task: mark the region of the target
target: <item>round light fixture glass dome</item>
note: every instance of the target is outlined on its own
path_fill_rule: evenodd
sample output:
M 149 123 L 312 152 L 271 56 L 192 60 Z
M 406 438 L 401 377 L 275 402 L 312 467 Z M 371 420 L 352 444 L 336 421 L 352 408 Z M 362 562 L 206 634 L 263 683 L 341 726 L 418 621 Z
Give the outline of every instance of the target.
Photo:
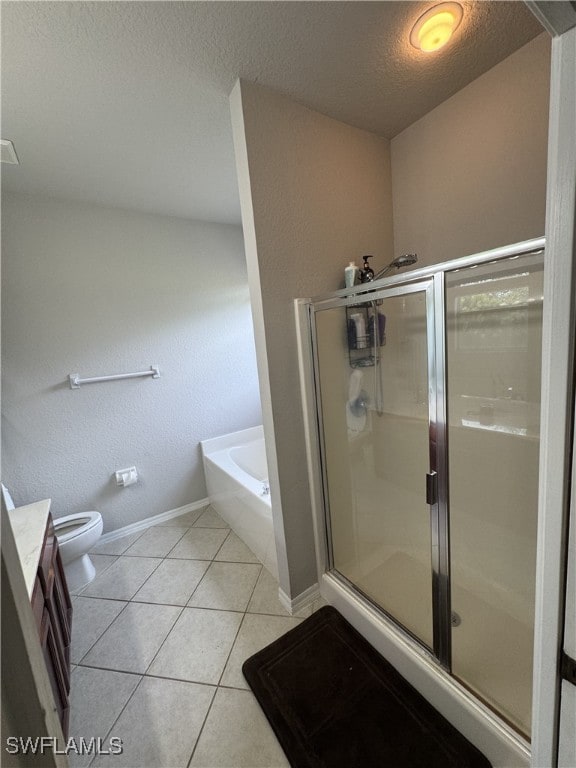
M 434 52 L 446 45 L 461 22 L 463 13 L 461 6 L 455 2 L 445 2 L 431 8 L 420 17 L 412 29 L 410 36 L 410 42 L 416 48 L 425 52 Z

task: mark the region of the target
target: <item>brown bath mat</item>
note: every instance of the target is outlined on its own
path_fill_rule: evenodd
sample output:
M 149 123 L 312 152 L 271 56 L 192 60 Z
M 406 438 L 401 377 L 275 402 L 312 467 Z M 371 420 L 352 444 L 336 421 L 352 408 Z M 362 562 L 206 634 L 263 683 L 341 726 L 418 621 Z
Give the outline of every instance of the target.
M 293 768 L 490 768 L 489 761 L 442 716 L 381 656 L 367 643 L 335 609 L 327 606 L 243 663 L 243 673 L 273 728 Z

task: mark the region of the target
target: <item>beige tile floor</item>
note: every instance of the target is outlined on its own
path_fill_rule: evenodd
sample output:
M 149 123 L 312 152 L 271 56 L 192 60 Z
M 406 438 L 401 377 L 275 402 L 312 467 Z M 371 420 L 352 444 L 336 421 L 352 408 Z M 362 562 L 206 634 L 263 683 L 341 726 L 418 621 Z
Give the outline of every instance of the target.
M 106 747 L 111 736 L 123 740 L 123 755 L 70 756 L 70 765 L 119 768 L 283 768 L 289 764 L 242 674 L 242 661 L 298 624 L 320 604 L 293 617 L 279 604 L 277 582 L 210 507 L 180 516 L 150 529 L 95 547 L 91 556 L 98 572 L 94 582 L 73 597 L 72 676 L 70 737 L 100 737 Z

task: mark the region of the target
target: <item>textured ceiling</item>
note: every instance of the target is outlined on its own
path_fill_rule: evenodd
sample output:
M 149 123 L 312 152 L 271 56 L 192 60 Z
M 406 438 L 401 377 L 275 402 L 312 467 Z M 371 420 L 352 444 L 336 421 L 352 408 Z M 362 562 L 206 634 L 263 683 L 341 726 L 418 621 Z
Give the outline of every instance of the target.
M 434 56 L 419 53 L 407 43 L 409 29 L 431 2 L 89 2 L 9 2 L 2 1 L 2 137 L 14 141 L 22 165 L 2 167 L 3 188 L 51 195 L 190 218 L 230 222 L 240 221 L 228 102 L 228 95 L 238 77 L 265 84 L 329 116 L 390 138 L 543 31 L 522 1 L 462 1 L 465 17 L 451 44 Z

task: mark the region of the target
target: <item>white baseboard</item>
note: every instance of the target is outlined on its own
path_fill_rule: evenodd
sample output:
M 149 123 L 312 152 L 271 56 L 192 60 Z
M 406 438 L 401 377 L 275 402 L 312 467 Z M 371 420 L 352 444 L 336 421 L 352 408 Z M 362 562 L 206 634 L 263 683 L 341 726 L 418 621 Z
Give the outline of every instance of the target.
M 114 530 L 102 535 L 98 541 L 98 544 L 113 541 L 130 533 L 137 532 L 157 524 L 166 520 L 172 519 L 188 512 L 200 509 L 209 505 L 209 498 L 205 498 L 178 508 L 176 508 Z
M 319 584 L 315 583 L 308 588 L 293 599 L 289 598 L 287 594 L 279 587 L 278 596 L 284 608 L 292 615 L 301 611 L 320 597 Z

